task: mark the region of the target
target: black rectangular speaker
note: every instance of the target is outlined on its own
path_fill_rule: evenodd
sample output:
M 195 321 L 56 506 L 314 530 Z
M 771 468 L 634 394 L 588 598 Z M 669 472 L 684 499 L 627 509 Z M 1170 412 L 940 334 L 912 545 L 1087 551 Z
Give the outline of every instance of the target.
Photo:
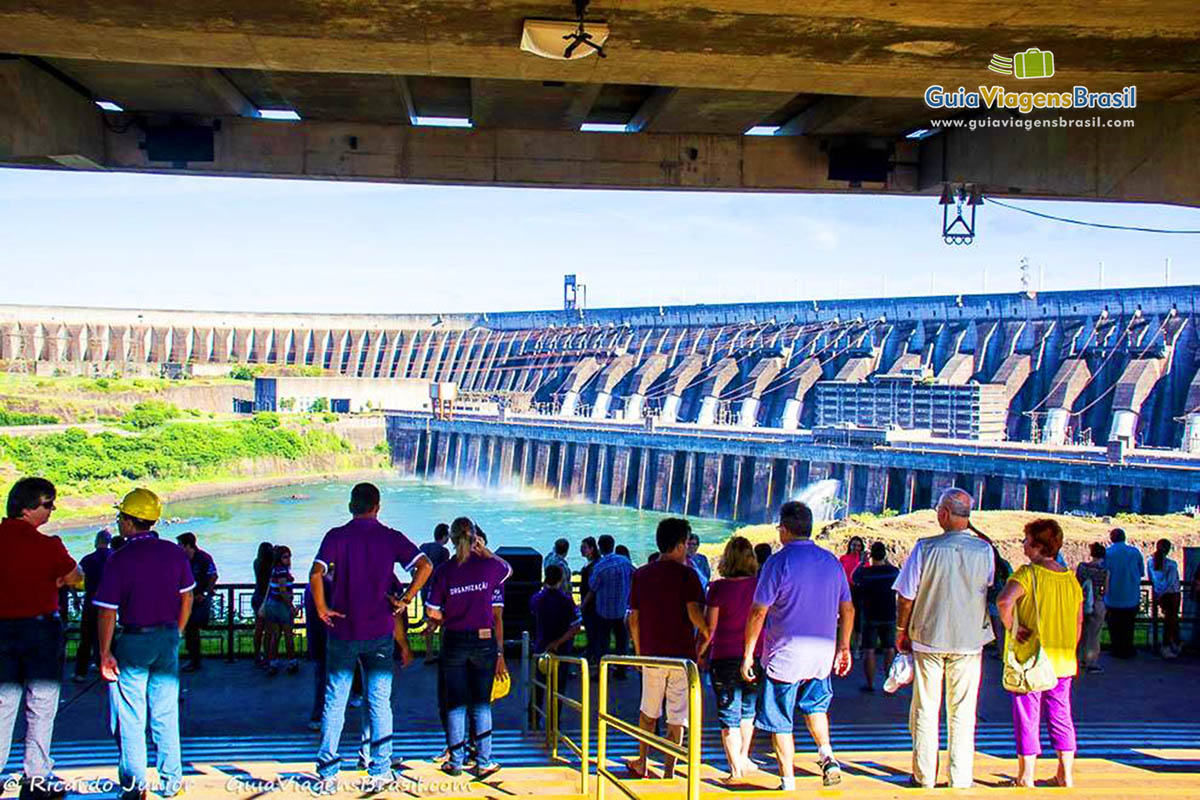
M 845 181 L 853 183 L 872 182 L 887 182 L 890 163 L 890 151 L 885 147 L 871 147 L 861 143 L 850 142 L 830 146 L 828 152 L 828 180 Z
M 214 130 L 212 126 L 193 126 L 173 124 L 164 126 L 153 126 L 146 129 L 145 148 L 148 160 L 155 162 L 214 162 Z
M 528 547 L 502 547 L 493 552 L 508 563 L 514 571 L 504 585 L 504 611 L 503 615 L 506 639 L 510 641 L 518 639 L 523 632 L 532 632 L 533 624 L 530 608 L 530 599 L 540 588 L 542 581 L 542 556 L 535 549 Z

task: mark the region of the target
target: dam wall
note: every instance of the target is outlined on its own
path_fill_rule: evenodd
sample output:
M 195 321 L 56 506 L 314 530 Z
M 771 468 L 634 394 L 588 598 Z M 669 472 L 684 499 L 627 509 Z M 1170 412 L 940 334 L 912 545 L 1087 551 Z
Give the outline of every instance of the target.
M 146 369 L 146 365 L 190 364 L 206 372 L 239 363 L 310 366 L 338 376 L 455 382 L 462 397 L 517 398 L 546 417 L 601 421 L 656 419 L 665 424 L 690 423 L 740 429 L 803 430 L 820 426 L 866 426 L 857 400 L 862 384 L 907 380 L 930 410 L 919 415 L 932 430 L 964 437 L 1059 446 L 1100 446 L 1119 441 L 1131 447 L 1200 450 L 1200 365 L 1195 323 L 1200 286 L 1075 291 L 490 313 L 375 315 L 254 313 L 0 305 L 0 363 L 91 364 L 98 370 Z M 954 387 L 975 386 L 984 418 L 939 416 L 939 397 L 954 397 Z M 819 395 L 835 413 L 818 415 Z
M 1045 448 L 1006 443 L 985 446 L 966 442 L 892 439 L 868 446 L 828 441 L 807 432 L 728 431 L 690 426 L 654 426 L 548 420 L 531 415 L 516 417 L 473 415 L 441 420 L 422 412 L 387 413 L 387 439 L 394 464 L 402 474 L 468 486 L 530 489 L 564 498 L 695 516 L 754 522 L 770 521 L 782 501 L 795 498 L 816 482 L 834 480 L 834 514 L 904 512 L 931 507 L 942 490 L 956 486 L 971 492 L 980 508 L 1092 514 L 1159 513 L 1189 509 L 1200 501 L 1200 457 L 1166 451 L 1111 452 L 1102 448 L 1075 447 L 1049 453 Z

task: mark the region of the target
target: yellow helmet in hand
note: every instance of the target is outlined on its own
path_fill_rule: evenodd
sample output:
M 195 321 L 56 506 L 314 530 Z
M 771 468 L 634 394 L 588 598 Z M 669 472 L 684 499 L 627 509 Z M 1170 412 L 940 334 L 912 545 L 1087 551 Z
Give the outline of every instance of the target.
M 509 694 L 511 687 L 511 679 L 508 673 L 506 672 L 495 676 L 491 696 L 493 702 L 503 698 Z

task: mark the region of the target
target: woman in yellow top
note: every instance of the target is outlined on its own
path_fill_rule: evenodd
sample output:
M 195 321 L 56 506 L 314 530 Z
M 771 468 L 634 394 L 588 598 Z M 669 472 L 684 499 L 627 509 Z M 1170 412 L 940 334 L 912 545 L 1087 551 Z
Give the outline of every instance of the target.
M 1024 552 L 1029 561 L 1011 576 L 997 600 L 998 610 L 1018 659 L 1024 661 L 1034 655 L 1039 642 L 1059 679 L 1056 686 L 1046 691 L 1012 695 L 1013 718 L 1019 772 L 1016 785 L 1033 788 L 1037 757 L 1040 753 L 1040 723 L 1044 710 L 1052 744 L 1058 755 L 1057 785 L 1066 787 L 1073 786 L 1073 763 L 1077 744 L 1071 708 L 1071 683 L 1077 672 L 1076 651 L 1083 624 L 1081 587 L 1072 572 L 1055 561 L 1063 542 L 1063 531 L 1054 519 L 1035 519 L 1024 527 Z

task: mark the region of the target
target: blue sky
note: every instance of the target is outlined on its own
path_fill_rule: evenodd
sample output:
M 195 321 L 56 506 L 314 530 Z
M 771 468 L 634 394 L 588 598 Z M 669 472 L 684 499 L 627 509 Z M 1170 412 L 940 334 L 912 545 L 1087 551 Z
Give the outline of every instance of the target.
M 1030 258 L 1035 289 L 1042 269 L 1045 290 L 1096 287 L 1102 260 L 1106 286 L 1162 285 L 1165 259 L 1172 258 L 1171 284 L 1200 283 L 1200 237 L 1104 231 L 1045 221 L 994 206 L 981 208 L 975 245 L 950 247 L 940 240 L 941 211 L 935 199 L 862 196 L 498 189 L 64 172 L 0 169 L 0 237 L 6 302 L 235 310 L 381 312 L 502 310 L 559 307 L 563 273 L 574 272 L 588 285 L 589 306 L 914 295 L 976 292 L 996 291 L 1017 291 L 1021 256 Z M 1049 213 L 1101 222 L 1169 228 L 1200 229 L 1200 210 L 1160 205 L 1013 201 Z

